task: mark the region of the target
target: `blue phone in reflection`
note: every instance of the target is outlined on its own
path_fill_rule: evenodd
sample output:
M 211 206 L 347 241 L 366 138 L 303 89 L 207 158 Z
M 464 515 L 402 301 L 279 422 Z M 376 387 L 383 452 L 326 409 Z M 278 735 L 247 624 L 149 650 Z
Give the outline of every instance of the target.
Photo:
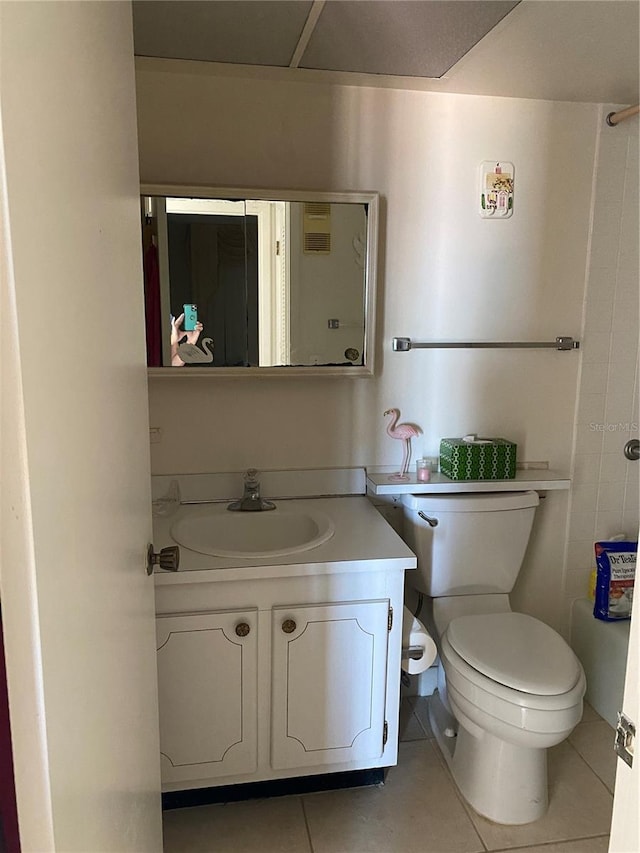
M 183 327 L 184 331 L 191 331 L 195 330 L 198 321 L 197 310 L 197 304 L 183 304 L 184 320 Z

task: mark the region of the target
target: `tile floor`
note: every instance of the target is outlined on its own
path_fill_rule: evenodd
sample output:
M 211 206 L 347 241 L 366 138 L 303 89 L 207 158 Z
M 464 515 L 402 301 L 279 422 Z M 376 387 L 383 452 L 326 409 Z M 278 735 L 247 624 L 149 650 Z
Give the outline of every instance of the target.
M 462 802 L 436 745 L 428 721 L 428 698 L 404 698 L 401 708 L 400 764 L 389 771 L 385 786 L 372 787 L 168 811 L 164 816 L 164 853 L 314 853 L 478 853 L 519 849 L 523 853 L 607 853 L 616 760 L 612 750 L 613 729 L 586 705 L 583 720 L 567 741 L 549 751 L 550 810 L 536 823 L 514 827 L 499 826 L 479 816 Z

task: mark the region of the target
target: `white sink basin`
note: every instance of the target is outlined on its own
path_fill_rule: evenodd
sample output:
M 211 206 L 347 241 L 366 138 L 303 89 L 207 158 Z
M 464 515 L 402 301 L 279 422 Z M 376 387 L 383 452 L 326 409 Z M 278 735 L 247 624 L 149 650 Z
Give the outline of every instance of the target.
M 316 510 L 292 510 L 279 507 L 272 511 L 254 512 L 232 512 L 219 509 L 203 509 L 198 514 L 179 519 L 171 528 L 171 536 L 179 544 L 190 550 L 207 555 L 236 558 L 275 557 L 288 555 L 313 549 L 331 538 L 335 529 L 332 520 L 323 513 Z

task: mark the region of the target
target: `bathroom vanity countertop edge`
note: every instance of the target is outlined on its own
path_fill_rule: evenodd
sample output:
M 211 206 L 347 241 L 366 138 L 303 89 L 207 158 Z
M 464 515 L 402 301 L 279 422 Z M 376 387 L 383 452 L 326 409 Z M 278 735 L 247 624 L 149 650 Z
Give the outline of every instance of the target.
M 157 571 L 153 574 L 155 586 L 233 581 L 260 580 L 271 580 L 275 578 L 299 577 L 308 576 L 400 571 L 416 569 L 417 565 L 416 558 L 396 558 L 391 559 L 339 560 L 332 562 L 324 562 L 316 561 L 262 565 L 229 566 L 217 568 L 206 568 L 181 570 L 177 572 Z

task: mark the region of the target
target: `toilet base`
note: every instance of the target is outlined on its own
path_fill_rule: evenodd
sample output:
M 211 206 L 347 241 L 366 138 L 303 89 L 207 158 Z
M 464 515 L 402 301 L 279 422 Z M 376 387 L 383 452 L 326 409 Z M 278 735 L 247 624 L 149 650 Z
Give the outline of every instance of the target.
M 429 718 L 436 740 L 462 796 L 476 812 L 494 822 L 509 825 L 517 825 L 529 823 L 542 817 L 548 809 L 548 795 L 546 749 L 516 746 L 480 729 L 469 720 L 456 720 L 445 706 L 436 690 L 429 703 Z M 456 732 L 453 737 L 447 736 L 450 731 Z

